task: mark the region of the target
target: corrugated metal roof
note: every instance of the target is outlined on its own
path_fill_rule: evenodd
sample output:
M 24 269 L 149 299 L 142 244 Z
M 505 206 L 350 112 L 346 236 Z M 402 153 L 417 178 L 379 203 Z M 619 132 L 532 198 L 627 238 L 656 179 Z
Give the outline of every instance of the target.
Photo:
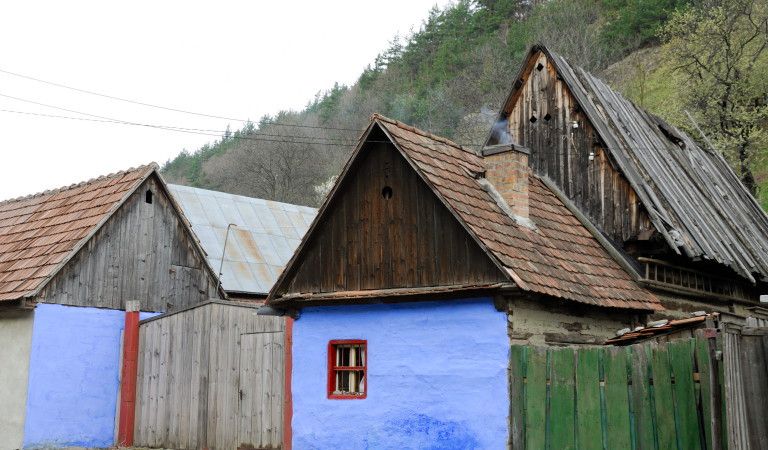
M 298 246 L 318 211 L 314 208 L 178 185 L 169 185 L 169 189 L 181 206 L 208 257 L 208 261 L 216 271 L 220 268 L 228 224 L 233 224 L 226 246 L 222 271 L 222 286 L 226 291 L 253 294 L 267 294 Z

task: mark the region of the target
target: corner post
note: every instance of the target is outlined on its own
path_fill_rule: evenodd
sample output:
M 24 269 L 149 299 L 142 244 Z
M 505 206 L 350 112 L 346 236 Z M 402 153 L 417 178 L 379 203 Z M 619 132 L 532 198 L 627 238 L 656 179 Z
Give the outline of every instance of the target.
M 139 312 L 140 306 L 139 301 L 126 301 L 124 334 L 123 357 L 121 380 L 120 402 L 117 445 L 121 447 L 129 447 L 133 445 L 134 433 L 137 371 L 138 367 L 139 321 Z

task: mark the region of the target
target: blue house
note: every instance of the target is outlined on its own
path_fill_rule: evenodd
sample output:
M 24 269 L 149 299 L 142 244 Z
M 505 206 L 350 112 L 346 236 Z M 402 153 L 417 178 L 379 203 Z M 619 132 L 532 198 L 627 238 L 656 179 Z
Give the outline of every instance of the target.
M 268 304 L 293 316 L 291 389 L 293 401 L 292 444 L 295 449 L 358 448 L 430 448 L 497 449 L 507 447 L 510 400 L 507 392 L 510 343 L 600 343 L 621 328 L 635 326 L 661 307 L 658 298 L 638 284 L 589 231 L 554 191 L 528 168 L 528 150 L 514 145 L 493 146 L 481 156 L 452 142 L 376 114 L 294 256 L 271 292 Z
M 142 319 L 164 311 L 180 309 L 224 295 L 200 245 L 157 171 L 157 166 L 153 164 L 97 178 L 81 183 L 25 197 L 0 202 L 0 387 L 0 403 L 6 411 L 0 415 L 0 449 L 82 447 L 109 447 L 115 444 L 120 392 L 123 329 L 128 309 L 138 310 Z

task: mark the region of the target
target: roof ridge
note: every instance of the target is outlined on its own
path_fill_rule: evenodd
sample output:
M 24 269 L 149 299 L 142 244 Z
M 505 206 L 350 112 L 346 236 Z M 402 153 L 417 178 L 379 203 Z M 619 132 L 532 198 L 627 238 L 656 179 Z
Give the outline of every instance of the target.
M 158 170 L 160 166 L 155 162 L 151 162 L 151 163 L 134 167 L 103 175 L 83 181 L 35 193 L 4 200 L 0 200 L 0 206 L 6 205 L 11 203 L 54 194 L 68 190 L 87 185 L 106 179 L 124 175 L 131 172 L 144 171 L 148 171 L 149 169 Z
M 473 154 L 477 156 L 476 152 L 446 138 L 439 136 L 404 123 L 387 117 L 377 113 L 373 113 L 371 117 L 371 121 L 375 121 L 378 120 L 392 124 L 398 127 L 430 139 L 453 147 L 466 152 Z

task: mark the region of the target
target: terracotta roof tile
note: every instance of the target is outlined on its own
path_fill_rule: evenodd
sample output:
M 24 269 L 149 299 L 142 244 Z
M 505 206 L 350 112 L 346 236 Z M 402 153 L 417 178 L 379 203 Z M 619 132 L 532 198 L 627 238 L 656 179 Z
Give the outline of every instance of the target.
M 16 300 L 33 294 L 52 275 L 59 265 L 79 247 L 82 240 L 91 234 L 115 209 L 157 166 L 152 164 L 94 179 L 70 186 L 29 196 L 0 202 L 0 301 Z
M 650 310 L 662 309 L 660 303 L 654 295 L 641 287 L 632 279 L 558 198 L 534 175 L 530 175 L 529 198 L 530 218 L 536 224 L 534 229 L 519 225 L 501 209 L 476 178 L 485 172 L 485 165 L 482 157 L 449 141 L 381 116 L 374 114 L 374 120 L 390 135 L 394 142 L 450 207 L 488 250 L 526 290 L 596 306 Z

